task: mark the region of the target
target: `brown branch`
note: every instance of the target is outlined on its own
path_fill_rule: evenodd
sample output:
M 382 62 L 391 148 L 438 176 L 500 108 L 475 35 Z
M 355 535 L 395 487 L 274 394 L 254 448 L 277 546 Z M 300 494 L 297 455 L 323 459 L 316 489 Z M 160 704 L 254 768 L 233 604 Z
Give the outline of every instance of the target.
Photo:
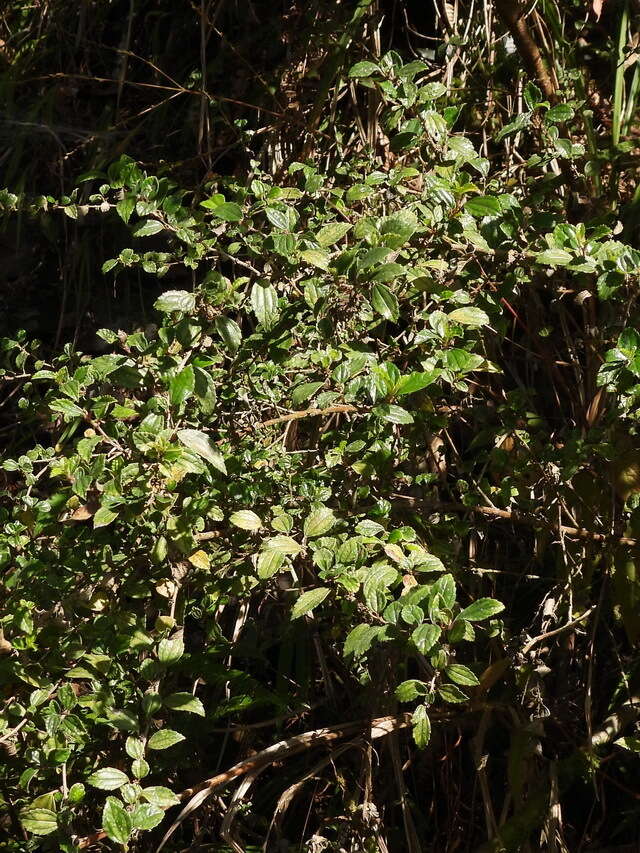
M 586 611 L 580 616 L 573 620 L 557 628 L 537 636 L 528 642 L 522 650 L 522 654 L 525 655 L 536 645 L 544 640 L 558 635 L 566 630 L 576 626 L 590 616 L 595 609 L 595 605 Z
M 225 786 L 235 779 L 264 768 L 276 761 L 296 754 L 316 746 L 328 744 L 343 737 L 356 733 L 365 727 L 369 727 L 371 739 L 383 737 L 399 729 L 408 727 L 411 723 L 411 714 L 406 713 L 395 716 L 382 717 L 372 720 L 361 720 L 330 727 L 309 731 L 272 745 L 258 753 L 243 760 L 226 771 L 208 779 L 193 787 L 186 789 L 178 795 L 179 799 L 189 801 L 167 832 L 156 850 L 160 850 L 177 827 L 216 790 Z M 76 840 L 76 844 L 79 849 L 84 849 L 106 837 L 104 829 L 90 835 Z
M 502 519 L 520 525 L 532 527 L 542 527 L 570 537 L 598 542 L 614 542 L 634 547 L 638 544 L 638 540 L 624 536 L 620 537 L 607 534 L 589 531 L 582 528 L 562 525 L 534 515 L 521 513 L 515 510 L 511 511 L 489 506 L 467 506 L 461 503 L 447 502 L 432 502 L 411 497 L 400 494 L 394 494 L 390 496 L 396 500 L 406 502 L 407 506 L 418 508 L 436 510 L 440 509 L 455 512 L 467 512 L 483 514 L 490 517 Z
M 324 409 L 310 408 L 305 410 L 295 411 L 260 423 L 255 426 L 259 427 L 265 427 L 313 416 L 324 416 L 337 413 L 362 413 L 357 407 L 347 404 L 341 404 L 328 407 Z
M 511 34 L 527 71 L 531 77 L 537 80 L 546 98 L 553 104 L 557 102 L 556 90 L 548 70 L 544 62 L 539 48 L 531 34 L 524 15 L 525 11 L 517 0 L 495 0 L 495 5 L 498 15 Z

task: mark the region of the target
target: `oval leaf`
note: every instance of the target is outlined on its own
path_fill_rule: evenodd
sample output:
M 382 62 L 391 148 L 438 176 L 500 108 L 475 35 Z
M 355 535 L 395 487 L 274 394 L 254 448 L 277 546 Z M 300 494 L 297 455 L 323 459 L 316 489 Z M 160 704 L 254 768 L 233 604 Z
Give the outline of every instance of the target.
M 450 684 L 445 684 L 438 687 L 438 692 L 444 701 L 450 703 L 460 703 L 468 701 L 468 697 L 457 686 Z
M 284 562 L 284 554 L 278 550 L 266 549 L 261 552 L 257 558 L 256 564 L 258 577 L 263 580 L 268 579 L 278 573 Z
M 278 312 L 278 300 L 277 293 L 272 284 L 257 282 L 252 287 L 250 298 L 252 308 L 258 322 L 266 328 L 270 328 L 276 320 Z
M 330 223 L 320 229 L 316 235 L 316 239 L 319 245 L 324 248 L 328 247 L 334 244 L 344 237 L 352 227 L 349 223 L 344 223 L 337 222 Z
M 163 809 L 150 803 L 144 803 L 135 807 L 130 815 L 131 822 L 134 828 L 140 830 L 150 830 L 154 828 L 163 820 L 165 813 Z
M 124 808 L 121 802 L 113 797 L 108 797 L 103 808 L 102 819 L 102 827 L 109 838 L 115 842 L 122 845 L 126 845 L 130 837 L 133 828 L 130 816 Z
M 480 682 L 474 673 L 466 666 L 459 664 L 453 664 L 445 667 L 445 673 L 449 679 L 459 685 L 466 686 L 477 686 Z
M 217 218 L 225 221 L 236 222 L 242 220 L 242 210 L 240 206 L 233 202 L 224 202 L 217 205 L 211 209 L 212 214 Z
M 166 666 L 176 663 L 182 656 L 184 652 L 184 643 L 181 637 L 172 639 L 162 639 L 158 645 L 158 660 Z
M 485 326 L 489 324 L 489 317 L 483 310 L 473 307 L 463 307 L 453 311 L 448 315 L 448 319 L 459 324 L 477 327 Z
M 370 299 L 374 310 L 384 318 L 396 322 L 399 317 L 399 305 L 396 297 L 385 284 L 379 283 L 372 285 Z
M 48 835 L 56 831 L 57 827 L 57 817 L 55 812 L 49 809 L 43 808 L 27 808 L 20 812 L 20 820 L 25 830 L 35 835 L 42 836 Z
M 94 787 L 104 790 L 115 790 L 128 783 L 129 779 L 125 773 L 113 767 L 106 767 L 95 772 L 88 777 L 87 782 Z
M 307 518 L 304 524 L 304 536 L 307 538 L 312 538 L 324 535 L 334 526 L 337 520 L 332 510 L 326 507 L 321 507 L 310 514 Z
M 252 531 L 259 530 L 262 526 L 262 521 L 256 513 L 250 510 L 242 510 L 233 513 L 229 518 L 230 523 L 235 526 L 242 529 Z
M 270 539 L 265 541 L 264 548 L 270 550 L 279 552 L 283 554 L 292 555 L 296 555 L 302 550 L 302 546 L 291 537 L 283 535 L 273 537 Z
M 504 605 L 499 601 L 489 598 L 483 598 L 477 600 L 466 608 L 459 614 L 459 618 L 468 621 L 481 621 L 491 617 L 504 610 Z
M 417 649 L 423 654 L 428 654 L 438 640 L 441 634 L 441 630 L 439 626 L 431 624 L 421 624 L 412 632 L 411 639 Z
M 193 713 L 200 716 L 205 716 L 205 711 L 201 700 L 189 693 L 185 692 L 176 692 L 164 698 L 163 703 L 168 709 L 179 711 Z
M 182 429 L 177 431 L 177 437 L 186 447 L 194 452 L 199 456 L 212 464 L 216 469 L 225 474 L 227 473 L 223 457 L 218 451 L 210 437 L 201 431 L 192 429 Z
M 165 292 L 158 298 L 154 304 L 155 309 L 164 313 L 169 313 L 175 311 L 180 311 L 184 313 L 190 313 L 195 310 L 196 298 L 194 293 L 182 290 L 173 290 Z
M 426 705 L 421 705 L 417 707 L 412 716 L 413 732 L 413 737 L 418 748 L 422 749 L 426 747 L 430 741 L 431 731 L 431 724 L 428 715 Z
M 181 733 L 170 729 L 161 729 L 153 734 L 148 741 L 148 748 L 152 750 L 164 750 L 186 739 Z
M 239 348 L 242 340 L 242 333 L 240 328 L 236 322 L 229 318 L 223 315 L 219 315 L 215 320 L 214 324 L 217 332 L 230 351 L 235 354 Z
M 168 808 L 179 803 L 179 798 L 169 789 L 163 786 L 151 786 L 146 788 L 142 789 L 141 794 L 144 799 L 148 802 L 161 808 Z
M 321 587 L 308 591 L 302 594 L 293 607 L 291 614 L 291 620 L 296 619 L 310 612 L 321 603 L 323 602 L 330 592 L 330 589 L 326 587 Z
M 477 196 L 467 201 L 464 206 L 466 212 L 475 217 L 494 216 L 501 212 L 500 202 L 497 198 L 489 196 Z

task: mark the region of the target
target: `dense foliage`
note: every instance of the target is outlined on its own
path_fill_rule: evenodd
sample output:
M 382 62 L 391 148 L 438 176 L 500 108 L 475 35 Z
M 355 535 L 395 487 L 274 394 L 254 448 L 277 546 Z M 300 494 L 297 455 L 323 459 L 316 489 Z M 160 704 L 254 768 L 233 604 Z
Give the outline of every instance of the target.
M 63 322 L 41 342 L 8 319 L 1 347 L 3 452 L 0 476 L 0 700 L 0 826 L 9 850 L 409 850 L 587 850 L 604 840 L 637 843 L 638 673 L 634 653 L 640 634 L 637 575 L 640 478 L 636 408 L 640 387 L 639 251 L 635 248 L 634 113 L 638 87 L 626 61 L 630 6 L 610 14 L 611 42 L 569 9 L 545 3 L 535 19 L 553 34 L 555 50 L 541 57 L 530 29 L 498 3 L 464 20 L 440 17 L 441 51 L 380 49 L 384 5 L 361 1 L 306 20 L 289 12 L 291 50 L 279 70 L 281 93 L 306 78 L 292 58 L 312 32 L 322 100 L 298 103 L 299 141 L 269 127 L 272 149 L 254 147 L 261 129 L 241 118 L 228 122 L 243 153 L 234 175 L 213 174 L 211 120 L 226 97 L 209 97 L 197 118 L 202 169 L 144 158 L 137 150 L 92 152 L 62 196 L 25 180 L 0 193 L 6 224 L 55 243 L 69 227 L 109 287 L 141 288 L 144 310 L 85 337 L 63 343 Z M 26 35 L 7 81 L 34 86 L 22 67 L 49 61 L 25 49 Z M 581 25 L 595 53 L 591 77 L 567 31 Z M 496 77 L 476 105 L 470 63 L 486 74 L 487 51 Z M 606 84 L 613 93 L 609 122 L 595 116 L 593 91 Z M 177 74 L 181 95 L 195 87 L 191 45 Z M 128 33 L 158 69 L 131 5 Z M 32 37 L 32 7 L 14 2 L 12 17 Z M 94 284 L 75 293 L 96 302 L 95 316 L 112 312 Z M 201 3 L 199 25 L 219 35 L 214 4 Z M 104 2 L 91 26 L 108 32 L 115 4 Z M 610 43 L 620 61 L 604 75 L 600 64 Z M 70 301 L 68 267 L 56 299 Z M 188 15 L 175 12 L 176 28 L 187 27 Z M 188 133 L 173 153 L 182 159 Z M 500 49 L 488 37 L 500 27 Z

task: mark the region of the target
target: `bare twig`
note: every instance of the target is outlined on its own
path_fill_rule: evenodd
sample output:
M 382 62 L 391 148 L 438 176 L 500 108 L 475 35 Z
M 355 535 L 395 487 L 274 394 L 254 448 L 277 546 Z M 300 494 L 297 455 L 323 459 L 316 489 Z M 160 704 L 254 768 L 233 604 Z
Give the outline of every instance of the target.
M 454 512 L 479 513 L 491 517 L 508 521 L 515 524 L 533 527 L 543 527 L 566 536 L 597 542 L 614 542 L 625 545 L 634 546 L 638 544 L 638 540 L 624 536 L 618 537 L 607 534 L 589 531 L 584 529 L 560 524 L 534 515 L 528 514 L 481 505 L 471 507 L 461 503 L 442 502 L 423 500 L 400 494 L 393 494 L 391 499 L 402 500 L 409 507 L 427 509 L 434 511 L 441 510 Z
M 522 650 L 522 654 L 525 655 L 536 645 L 542 641 L 557 635 L 577 625 L 589 617 L 596 607 L 592 606 L 579 617 L 553 630 L 544 633 L 530 640 Z
M 265 427 L 313 416 L 324 416 L 337 413 L 364 413 L 353 405 L 347 404 L 329 406 L 324 409 L 310 408 L 305 410 L 295 411 L 257 424 L 257 427 Z

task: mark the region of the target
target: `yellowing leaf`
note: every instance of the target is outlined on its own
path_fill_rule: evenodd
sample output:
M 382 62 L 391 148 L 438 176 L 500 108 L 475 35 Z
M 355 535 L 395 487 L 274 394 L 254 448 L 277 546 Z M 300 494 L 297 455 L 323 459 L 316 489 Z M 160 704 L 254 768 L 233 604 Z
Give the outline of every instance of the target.
M 262 526 L 262 521 L 256 513 L 250 510 L 240 510 L 232 514 L 229 519 L 230 523 L 237 527 L 245 530 L 254 531 L 259 530 Z
M 190 563 L 197 568 L 204 569 L 210 569 L 210 558 L 203 550 L 199 550 L 195 552 L 188 558 Z
M 291 537 L 282 535 L 273 537 L 265 541 L 264 546 L 265 549 L 276 551 L 288 555 L 296 555 L 302 550 L 302 546 Z

